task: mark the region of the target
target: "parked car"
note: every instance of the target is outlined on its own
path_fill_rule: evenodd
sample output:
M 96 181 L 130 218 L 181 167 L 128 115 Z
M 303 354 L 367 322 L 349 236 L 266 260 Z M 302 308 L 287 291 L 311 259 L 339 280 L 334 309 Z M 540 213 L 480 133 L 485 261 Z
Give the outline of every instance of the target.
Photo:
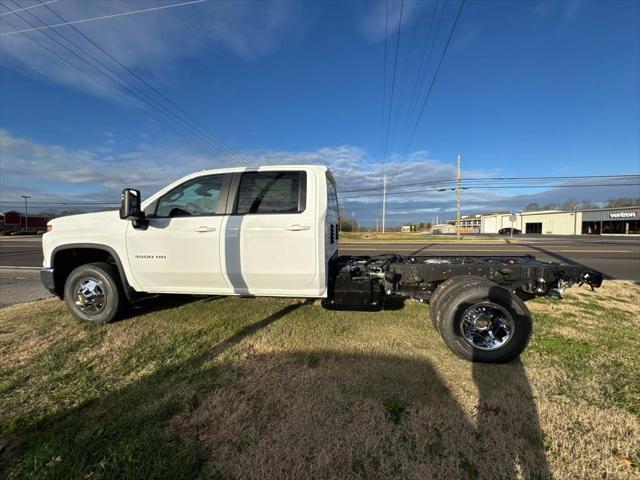
M 501 235 L 511 235 L 512 231 L 514 235 L 517 234 L 521 234 L 522 232 L 521 230 L 514 228 L 501 228 L 498 233 Z
M 45 287 L 65 301 L 72 314 L 81 320 L 104 324 L 114 319 L 128 302 L 143 295 L 167 293 L 321 298 L 326 309 L 381 309 L 388 302 L 411 298 L 430 305 L 432 323 L 450 349 L 461 358 L 481 362 L 507 362 L 517 357 L 527 345 L 532 331 L 532 317 L 524 302 L 537 296 L 559 296 L 566 287 L 578 282 L 599 287 L 603 276 L 582 266 L 538 261 L 531 256 L 442 256 L 385 254 L 373 256 L 338 255 L 339 211 L 335 181 L 326 166 L 285 166 L 243 167 L 195 172 L 169 185 L 142 202 L 139 190 L 123 189 L 120 211 L 109 211 L 56 218 L 48 222 L 48 232 L 43 237 L 44 267 L 40 274 Z

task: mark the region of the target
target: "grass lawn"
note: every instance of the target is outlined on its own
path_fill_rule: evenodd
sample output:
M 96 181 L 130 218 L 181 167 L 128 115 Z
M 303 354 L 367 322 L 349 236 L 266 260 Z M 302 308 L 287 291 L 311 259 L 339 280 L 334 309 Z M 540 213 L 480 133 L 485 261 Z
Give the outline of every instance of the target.
M 449 478 L 453 479 L 500 478 L 639 478 L 640 439 L 640 287 L 628 282 L 608 282 L 596 293 L 573 287 L 564 302 L 538 300 L 528 303 L 535 316 L 534 338 L 521 360 L 507 365 L 472 365 L 453 356 L 430 326 L 427 306 L 408 301 L 402 309 L 371 313 L 325 311 L 318 303 L 276 299 L 170 297 L 147 300 L 133 310 L 130 317 L 102 328 L 76 322 L 56 298 L 0 309 L 0 477 L 19 478 L 335 478 Z

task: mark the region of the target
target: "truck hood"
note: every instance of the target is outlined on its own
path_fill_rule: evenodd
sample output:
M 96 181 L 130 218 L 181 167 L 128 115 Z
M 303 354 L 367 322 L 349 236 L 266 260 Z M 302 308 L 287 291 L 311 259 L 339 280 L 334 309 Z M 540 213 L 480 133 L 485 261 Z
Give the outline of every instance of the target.
M 53 226 L 54 230 L 68 228 L 80 228 L 103 227 L 116 222 L 123 222 L 119 217 L 119 211 L 115 210 L 116 211 L 107 211 L 72 215 L 56 218 L 48 222 Z

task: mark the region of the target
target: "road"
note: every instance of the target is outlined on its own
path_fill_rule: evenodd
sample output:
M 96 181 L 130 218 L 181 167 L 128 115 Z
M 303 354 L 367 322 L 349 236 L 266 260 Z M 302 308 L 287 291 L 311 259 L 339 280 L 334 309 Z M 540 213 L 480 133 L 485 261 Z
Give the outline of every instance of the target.
M 604 273 L 607 278 L 630 280 L 640 283 L 640 238 L 636 237 L 539 237 L 523 236 L 513 240 L 506 239 L 491 241 L 469 241 L 440 243 L 430 242 L 391 242 L 387 243 L 341 242 L 340 254 L 370 255 L 391 252 L 407 255 L 515 255 L 533 254 L 539 260 L 563 263 L 576 263 Z
M 391 252 L 408 255 L 414 254 L 431 255 L 512 255 L 533 254 L 540 260 L 560 262 L 578 263 L 602 272 L 609 278 L 624 279 L 640 282 L 640 237 L 587 237 L 583 236 L 569 237 L 549 237 L 519 236 L 513 239 L 466 240 L 459 243 L 443 243 L 414 241 L 372 242 L 340 241 L 340 253 L 369 255 Z M 0 267 L 39 267 L 43 264 L 40 238 L 29 238 L 11 237 L 0 239 Z

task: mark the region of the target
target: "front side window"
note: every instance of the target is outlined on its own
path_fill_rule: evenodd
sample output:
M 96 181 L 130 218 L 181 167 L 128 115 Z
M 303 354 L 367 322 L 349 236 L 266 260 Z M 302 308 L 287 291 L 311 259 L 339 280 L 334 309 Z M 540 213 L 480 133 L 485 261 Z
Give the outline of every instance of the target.
M 306 187 L 306 172 L 248 172 L 242 174 L 240 182 L 236 210 L 236 214 L 299 213 L 305 209 Z
M 161 197 L 158 202 L 155 215 L 159 217 L 200 216 L 215 215 L 220 197 L 224 175 L 213 175 L 200 177 L 187 181 Z

